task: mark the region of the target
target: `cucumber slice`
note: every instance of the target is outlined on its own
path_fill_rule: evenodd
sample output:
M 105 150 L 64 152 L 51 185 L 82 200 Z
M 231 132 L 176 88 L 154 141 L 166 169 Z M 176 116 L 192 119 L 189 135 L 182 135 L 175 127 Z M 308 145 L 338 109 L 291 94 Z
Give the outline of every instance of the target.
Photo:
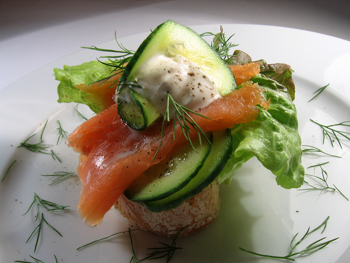
M 172 194 L 182 188 L 196 175 L 203 165 L 211 150 L 211 142 L 204 140 L 200 143 L 198 139 L 192 144 L 196 150 L 193 150 L 192 146 L 188 144 L 184 149 L 170 159 L 153 166 L 140 175 L 124 193 L 127 198 L 134 201 L 150 201 L 162 199 Z
M 126 67 L 121 78 L 121 83 L 127 80 L 134 81 L 134 72 L 149 58 L 157 54 L 172 55 L 170 56 L 180 55 L 197 64 L 201 67 L 201 69 L 211 77 L 220 95 L 224 96 L 231 92 L 235 88 L 236 84 L 233 74 L 227 65 L 215 51 L 210 46 L 204 39 L 191 29 L 175 22 L 171 20 L 168 20 L 157 27 L 143 42 L 135 53 L 133 57 Z
M 169 57 L 173 57 L 179 55 L 196 64 L 200 67 L 202 71 L 208 75 L 214 83 L 219 95 L 224 96 L 231 92 L 236 87 L 236 83 L 233 74 L 228 66 L 203 38 L 191 29 L 175 22 L 170 19 L 156 28 L 142 43 L 124 70 L 117 92 L 121 96 L 121 92 L 128 88 L 130 83 L 135 84 L 137 81 L 137 71 L 143 66 L 146 61 L 155 56 L 162 55 Z M 142 112 L 143 109 L 137 104 L 133 104 L 126 107 L 119 107 L 118 110 L 120 116 L 128 116 L 128 113 L 124 113 L 123 110 L 127 110 L 133 112 Z M 124 121 L 131 124 L 134 119 L 130 118 Z M 144 120 L 143 123 L 150 125 L 149 120 Z M 141 118 L 146 114 L 138 114 Z M 130 125 L 136 127 L 140 125 Z M 121 102 L 125 103 L 125 100 Z
M 156 120 L 157 120 L 160 115 L 155 109 L 152 104 L 143 97 L 136 91 L 130 88 L 128 91 L 131 99 L 127 99 L 119 97 L 118 100 L 118 112 L 121 119 L 131 128 L 136 130 L 143 131 Z
M 199 193 L 211 183 L 214 181 L 217 176 L 222 170 L 230 156 L 232 152 L 232 139 L 231 135 L 230 130 L 225 130 L 221 131 L 217 131 L 213 132 L 213 141 L 211 151 L 204 164 L 195 177 L 186 185 L 181 189 L 173 194 L 165 198 L 155 201 L 143 202 L 147 209 L 153 212 L 159 212 L 175 208 L 181 204 L 184 201 L 194 196 Z

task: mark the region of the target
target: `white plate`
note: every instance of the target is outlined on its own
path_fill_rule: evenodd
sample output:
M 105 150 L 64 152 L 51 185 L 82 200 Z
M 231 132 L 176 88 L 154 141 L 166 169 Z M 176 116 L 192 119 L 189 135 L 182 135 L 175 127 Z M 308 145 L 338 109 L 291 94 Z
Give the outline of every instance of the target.
M 52 68 L 73 65 L 95 59 L 99 54 L 93 51 L 83 50 L 45 66 L 23 78 L 0 92 L 0 147 L 1 151 L 0 166 L 1 178 L 13 161 L 17 160 L 4 181 L 0 185 L 0 262 L 12 262 L 16 260 L 31 260 L 29 255 L 47 262 L 54 262 L 54 254 L 60 262 L 129 262 L 131 255 L 130 239 L 126 233 L 111 240 L 77 251 L 76 248 L 94 240 L 128 229 L 129 223 L 115 210 L 109 211 L 99 227 L 87 227 L 80 219 L 76 209 L 80 188 L 79 179 L 70 179 L 55 186 L 49 186 L 51 180 L 40 175 L 63 171 L 75 171 L 77 164 L 77 155 L 63 143 L 56 145 L 57 135 L 57 120 L 61 121 L 63 128 L 70 132 L 83 121 L 70 105 L 57 103 L 56 87 L 58 83 L 54 80 Z M 313 229 L 330 216 L 327 228 L 322 235 L 319 231 L 311 235 L 303 244 L 307 245 L 324 236 L 328 239 L 339 237 L 336 242 L 308 257 L 298 258 L 296 262 L 338 262 L 349 261 L 347 249 L 350 243 L 350 203 L 338 193 L 304 192 L 283 189 L 275 184 L 274 177 L 253 159 L 241 168 L 230 186 L 221 186 L 222 208 L 218 218 L 210 227 L 192 236 L 178 239 L 177 244 L 184 249 L 176 252 L 171 262 L 275 262 L 270 259 L 264 259 L 242 252 L 239 247 L 266 254 L 279 255 L 287 254 L 290 242 L 294 234 L 303 235 L 309 226 Z M 350 90 L 348 84 L 348 73 L 350 69 L 350 43 L 341 39 L 299 30 L 275 27 L 250 25 L 223 25 L 227 34 L 236 33 L 232 40 L 255 60 L 263 58 L 270 63 L 281 62 L 291 64 L 295 72 L 294 77 L 297 87 L 296 98 L 303 144 L 313 145 L 333 154 L 342 155 L 341 159 L 325 157 L 303 159 L 305 167 L 325 161 L 331 161 L 324 167 L 328 174 L 328 182 L 337 186 L 345 196 L 350 197 L 350 168 L 349 141 L 344 141 L 343 149 L 336 145 L 332 148 L 328 140 L 322 144 L 322 132 L 310 119 L 326 124 L 331 124 L 350 120 Z M 43 211 L 46 219 L 64 236 L 59 236 L 47 226 L 43 227 L 37 250 L 34 254 L 35 237 L 26 243 L 28 237 L 38 223 L 34 220 L 35 210 L 23 216 L 32 201 L 35 192 L 42 198 L 71 207 L 70 212 L 55 214 Z M 37 141 L 44 122 L 49 120 L 43 139 L 61 157 L 62 163 L 54 160 L 48 155 L 35 154 L 17 146 L 33 133 L 38 133 L 33 139 Z M 157 246 L 158 241 L 170 243 L 169 239 L 134 230 L 132 234 L 137 255 L 141 259 L 147 247 Z M 119 40 L 127 47 L 135 49 L 147 34 L 140 34 Z M 219 31 L 219 24 L 193 27 L 198 32 Z M 329 87 L 314 101 L 308 102 L 315 90 L 329 83 Z M 102 47 L 115 47 L 115 42 L 111 41 L 97 46 Z M 90 111 L 80 105 L 79 110 L 91 117 Z M 318 169 L 307 169 L 307 173 L 320 175 Z M 97 43 L 81 43 L 81 45 L 93 45 Z

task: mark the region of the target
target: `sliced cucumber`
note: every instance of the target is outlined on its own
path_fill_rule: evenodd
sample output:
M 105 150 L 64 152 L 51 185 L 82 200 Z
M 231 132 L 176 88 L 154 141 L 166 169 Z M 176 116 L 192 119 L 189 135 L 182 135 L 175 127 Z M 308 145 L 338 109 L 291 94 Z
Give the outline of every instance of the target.
M 211 183 L 212 183 L 224 167 L 232 152 L 231 134 L 229 130 L 222 131 L 217 131 L 213 132 L 213 141 L 211 151 L 204 164 L 195 177 L 186 185 L 181 189 L 173 194 L 165 198 L 155 201 L 143 202 L 147 209 L 153 212 L 159 212 L 175 208 L 183 202 L 199 193 Z
M 121 82 L 128 80 L 133 82 L 135 77 L 134 73 L 146 60 L 155 55 L 160 53 L 169 56 L 180 55 L 197 64 L 201 67 L 201 69 L 211 77 L 220 95 L 224 96 L 231 92 L 235 87 L 236 83 L 232 73 L 228 66 L 203 38 L 191 29 L 175 22 L 171 20 L 168 20 L 160 25 L 144 40 L 127 66 L 123 73 Z
M 136 201 L 150 201 L 162 199 L 172 194 L 182 188 L 196 175 L 203 165 L 210 152 L 211 147 L 211 143 L 204 139 L 200 145 L 199 140 L 198 140 L 193 143 L 196 150 L 194 150 L 189 144 L 177 154 L 170 159 L 153 166 L 142 174 L 133 183 L 125 192 L 125 196 L 131 200 Z
M 119 96 L 122 96 L 121 91 L 128 87 L 128 83 L 133 83 L 137 82 L 137 72 L 149 59 L 155 56 L 162 55 L 169 57 L 173 57 L 179 55 L 196 64 L 209 76 L 214 83 L 219 95 L 224 96 L 231 92 L 236 87 L 236 83 L 233 74 L 228 66 L 203 38 L 191 29 L 175 22 L 170 19 L 156 28 L 143 42 L 139 47 L 130 61 L 127 65 L 120 80 L 120 85 L 118 88 Z M 140 120 L 144 115 L 141 106 L 135 102 L 130 105 L 118 108 L 119 114 L 130 126 L 138 129 L 139 124 L 132 125 L 133 118 L 124 119 L 124 116 L 130 116 L 129 112 L 140 112 L 135 122 L 141 122 L 147 125 L 151 124 L 150 120 Z M 126 99 L 119 101 L 122 103 L 126 103 Z M 129 111 L 124 113 L 125 110 Z
M 131 99 L 127 99 L 119 97 L 118 100 L 118 112 L 120 117 L 130 128 L 141 131 L 145 129 L 156 120 L 157 120 L 160 115 L 155 109 L 152 104 L 143 97 L 136 91 L 131 88 L 128 91 Z

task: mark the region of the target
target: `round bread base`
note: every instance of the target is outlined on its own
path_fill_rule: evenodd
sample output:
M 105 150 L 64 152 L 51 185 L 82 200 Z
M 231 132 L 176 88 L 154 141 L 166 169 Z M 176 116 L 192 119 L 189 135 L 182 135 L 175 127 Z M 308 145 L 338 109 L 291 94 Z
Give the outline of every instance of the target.
M 140 229 L 160 235 L 175 236 L 181 231 L 180 236 L 187 236 L 210 225 L 218 215 L 220 207 L 219 187 L 216 180 L 198 194 L 185 201 L 178 207 L 170 210 L 159 212 L 152 212 L 148 210 L 141 204 L 127 199 L 123 194 L 118 200 L 115 205 L 129 221 Z

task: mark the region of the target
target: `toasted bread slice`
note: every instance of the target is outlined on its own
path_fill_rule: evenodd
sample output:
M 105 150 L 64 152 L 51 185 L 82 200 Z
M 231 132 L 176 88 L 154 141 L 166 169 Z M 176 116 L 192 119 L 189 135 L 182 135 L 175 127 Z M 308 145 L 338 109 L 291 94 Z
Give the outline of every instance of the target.
M 114 206 L 121 211 L 121 212 L 131 223 L 133 225 L 140 229 L 160 235 L 175 236 L 181 231 L 180 236 L 187 236 L 208 226 L 214 221 L 218 214 L 220 207 L 219 187 L 216 180 L 200 193 L 185 201 L 178 207 L 170 210 L 159 212 L 151 212 L 138 202 L 134 202 L 128 199 L 123 194 L 118 200 Z

